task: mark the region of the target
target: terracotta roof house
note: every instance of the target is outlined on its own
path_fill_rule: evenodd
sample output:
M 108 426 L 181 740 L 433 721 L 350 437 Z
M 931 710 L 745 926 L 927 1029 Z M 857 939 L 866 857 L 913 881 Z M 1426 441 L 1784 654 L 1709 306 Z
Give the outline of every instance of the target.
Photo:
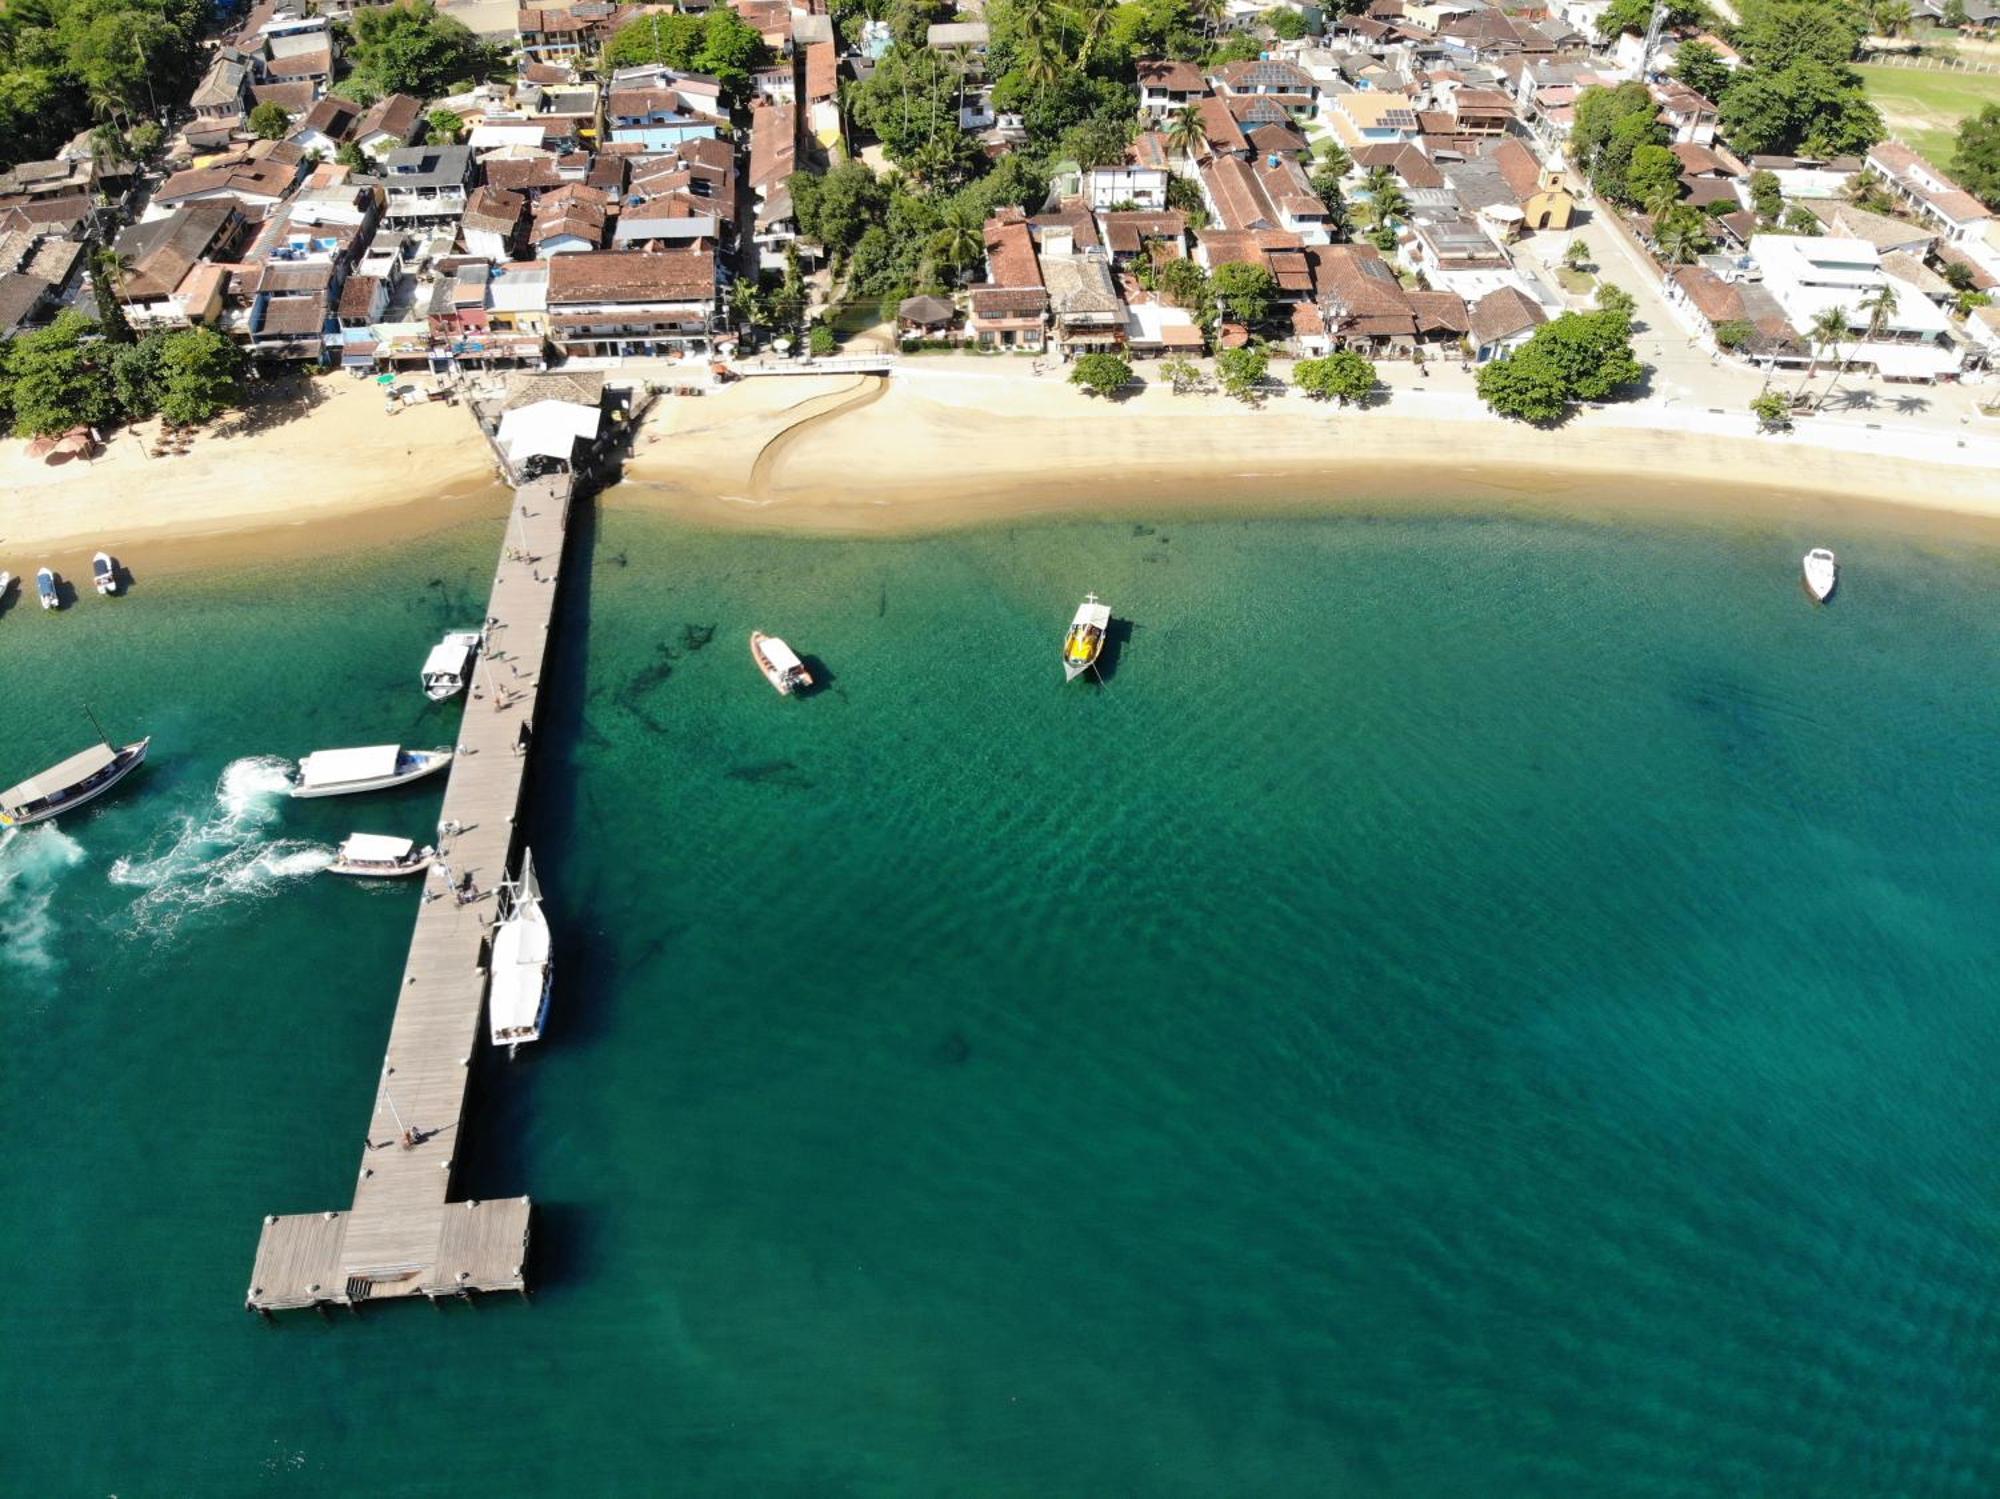
M 1470 332 L 1470 310 L 1462 298 L 1451 292 L 1427 291 L 1408 291 L 1405 295 L 1416 321 L 1419 340 L 1456 340 Z
M 1044 254 L 1039 260 L 1059 346 L 1068 352 L 1098 352 L 1120 348 L 1125 340 L 1125 308 L 1107 263 L 1096 255 L 1078 253 Z
M 1896 142 L 1883 141 L 1870 148 L 1865 165 L 1883 179 L 1888 189 L 1952 242 L 1963 242 L 1978 234 L 1984 222 L 1993 217 L 1991 211 L 1918 153 Z
M 421 143 L 427 125 L 421 101 L 406 94 L 391 94 L 380 99 L 363 113 L 355 125 L 352 140 L 362 150 L 377 157 L 397 148 Z
M 1417 331 L 1416 314 L 1395 273 L 1372 246 L 1348 244 L 1316 247 L 1311 253 L 1315 269 L 1316 297 L 1332 345 L 1381 352 L 1407 349 L 1414 344 Z
M 1043 346 L 1048 297 L 1026 217 L 1017 210 L 1007 210 L 987 220 L 984 230 L 987 280 L 968 289 L 971 312 L 968 329 L 982 347 L 1039 349 Z
M 1173 113 L 1207 93 L 1207 85 L 1198 67 L 1191 62 L 1169 59 L 1138 59 L 1136 64 L 1140 112 L 1155 118 Z
M 568 183 L 542 196 L 535 204 L 529 240 L 537 259 L 596 251 L 604 244 L 610 204 L 605 194 L 581 184 Z
M 519 193 L 532 200 L 563 185 L 564 180 L 553 157 L 538 156 L 529 158 L 490 160 L 482 165 L 486 184 Z
M 560 256 L 549 262 L 547 305 L 551 337 L 571 356 L 602 357 L 706 350 L 717 305 L 717 276 L 714 255 L 700 248 L 662 251 L 606 251 Z
M 268 207 L 282 200 L 295 184 L 301 171 L 298 156 L 286 161 L 272 156 L 257 158 L 246 153 L 228 157 L 209 166 L 174 173 L 154 195 L 154 204 L 170 207 L 211 199 L 230 198 L 250 207 Z
M 318 99 L 298 122 L 287 138 L 305 150 L 331 155 L 348 140 L 361 114 L 361 107 L 337 96 L 329 94 Z
M 492 260 L 510 260 L 526 210 L 524 196 L 484 183 L 471 193 L 460 221 L 461 239 L 468 253 Z
M 1442 189 L 1445 185 L 1445 179 L 1435 163 L 1413 144 L 1394 143 L 1359 147 L 1351 152 L 1354 165 L 1365 172 L 1384 166 L 1392 170 L 1408 189 Z
M 1477 360 L 1482 363 L 1518 348 L 1547 320 L 1540 307 L 1518 288 L 1507 286 L 1491 291 L 1471 304 L 1468 337 Z
M 1249 151 L 1248 139 L 1224 100 L 1212 95 L 1204 95 L 1195 101 L 1207 132 L 1205 151 L 1207 157 L 1243 155 Z

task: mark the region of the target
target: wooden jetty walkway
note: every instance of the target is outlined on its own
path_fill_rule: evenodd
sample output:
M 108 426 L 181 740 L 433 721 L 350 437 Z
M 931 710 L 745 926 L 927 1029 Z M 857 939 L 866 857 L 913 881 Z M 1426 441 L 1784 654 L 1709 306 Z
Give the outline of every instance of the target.
M 478 1291 L 525 1290 L 531 1199 L 451 1201 L 472 1063 L 483 1036 L 489 938 L 498 898 L 492 893 L 509 868 L 562 563 L 573 478 L 559 474 L 526 482 L 516 490 L 488 607 L 488 648 L 477 661 L 442 807 L 440 852 L 451 882 L 470 874 L 481 894 L 464 905 L 442 890 L 446 881 L 427 877 L 403 975 L 350 1209 L 265 1217 L 246 1300 L 258 1312 L 422 1294 L 432 1298 Z

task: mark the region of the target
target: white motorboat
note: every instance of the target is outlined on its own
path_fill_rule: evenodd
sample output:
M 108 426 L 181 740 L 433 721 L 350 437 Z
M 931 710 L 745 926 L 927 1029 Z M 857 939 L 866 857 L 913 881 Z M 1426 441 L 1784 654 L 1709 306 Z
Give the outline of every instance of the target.
M 384 789 L 436 773 L 450 764 L 454 754 L 450 749 L 406 750 L 396 745 L 377 746 L 319 751 L 306 755 L 291 773 L 288 795 L 295 798 L 327 797 Z
M 434 702 L 446 701 L 465 690 L 470 681 L 474 654 L 482 643 L 482 635 L 476 631 L 448 632 L 428 654 L 420 677 L 426 694 Z
M 57 574 L 49 567 L 42 567 L 36 573 L 36 585 L 41 608 L 45 610 L 59 609 L 61 605 Z
M 1806 587 L 1817 602 L 1825 602 L 1836 588 L 1838 577 L 1838 566 L 1836 554 L 1827 548 L 1814 548 L 1806 554 L 1803 560 L 1803 576 Z
M 500 895 L 502 910 L 492 943 L 488 1005 L 490 1038 L 493 1046 L 507 1045 L 511 1051 L 522 1043 L 540 1040 L 547 1013 L 553 980 L 551 933 L 543 911 L 541 893 L 533 871 L 531 850 L 524 850 L 520 878 L 502 885 Z
M 795 652 L 780 638 L 753 631 L 750 637 L 751 651 L 756 664 L 779 695 L 789 696 L 814 686 L 814 680 Z
M 1094 667 L 1101 653 L 1111 619 L 1111 610 L 1090 592 L 1077 611 L 1065 640 L 1062 659 L 1067 681 Z
M 366 878 L 397 878 L 421 874 L 434 864 L 437 852 L 432 846 L 418 847 L 413 840 L 372 834 L 354 833 L 343 842 L 328 869 L 330 874 Z
M 145 760 L 151 737 L 117 749 L 105 741 L 73 755 L 42 773 L 0 792 L 0 827 L 22 827 L 45 821 L 90 802 L 116 785 Z
M 92 562 L 92 574 L 94 587 L 99 595 L 114 595 L 120 590 L 115 560 L 107 553 L 100 551 L 95 553 Z

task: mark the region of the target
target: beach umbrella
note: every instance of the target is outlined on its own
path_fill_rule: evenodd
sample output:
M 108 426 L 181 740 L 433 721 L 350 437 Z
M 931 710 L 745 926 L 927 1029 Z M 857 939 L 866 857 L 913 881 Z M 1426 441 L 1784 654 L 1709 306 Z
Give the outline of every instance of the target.
M 30 442 L 27 451 L 28 457 L 32 459 L 44 458 L 54 450 L 58 440 L 50 435 L 36 438 Z

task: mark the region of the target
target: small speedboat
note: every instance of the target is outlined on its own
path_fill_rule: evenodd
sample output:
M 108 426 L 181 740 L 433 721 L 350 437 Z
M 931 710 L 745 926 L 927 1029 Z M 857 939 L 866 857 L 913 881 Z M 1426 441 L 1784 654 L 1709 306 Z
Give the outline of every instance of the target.
M 1111 618 L 1110 608 L 1101 603 L 1095 593 L 1089 593 L 1077 611 L 1065 640 L 1062 659 L 1067 681 L 1094 667 L 1101 653 Z
M 753 659 L 779 695 L 788 696 L 814 686 L 813 679 L 795 652 L 781 639 L 753 631 L 749 638 Z
M 436 849 L 428 846 L 419 848 L 412 840 L 372 834 L 354 833 L 343 842 L 327 871 L 332 874 L 365 878 L 396 878 L 421 874 L 431 866 L 436 857 Z
M 295 798 L 327 797 L 382 789 L 425 777 L 447 768 L 454 756 L 450 749 L 406 750 L 395 744 L 355 748 L 317 751 L 304 757 L 289 775 L 288 795 Z
M 94 587 L 99 595 L 114 595 L 120 590 L 115 560 L 107 553 L 100 551 L 95 553 L 92 562 L 92 574 Z
M 421 681 L 427 697 L 434 702 L 446 701 L 464 691 L 470 680 L 473 655 L 480 645 L 482 637 L 478 631 L 448 632 L 428 655 L 421 672 Z
M 41 567 L 36 574 L 36 586 L 41 608 L 45 610 L 59 609 L 61 605 L 57 574 L 49 567 Z
M 1805 586 L 1816 602 L 1825 602 L 1834 591 L 1838 580 L 1838 566 L 1836 554 L 1827 548 L 1814 548 L 1806 554 L 1803 560 L 1803 575 Z

